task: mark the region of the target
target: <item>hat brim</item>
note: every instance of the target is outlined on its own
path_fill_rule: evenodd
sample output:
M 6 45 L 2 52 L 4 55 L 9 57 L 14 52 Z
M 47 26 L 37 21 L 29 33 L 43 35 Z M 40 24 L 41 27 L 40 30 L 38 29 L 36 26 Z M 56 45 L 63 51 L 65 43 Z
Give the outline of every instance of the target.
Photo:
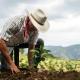
M 32 23 L 38 30 L 38 31 L 42 32 L 46 32 L 49 28 L 49 22 L 46 20 L 44 24 L 45 25 L 40 25 L 39 23 L 35 21 L 33 17 L 32 18 L 31 14 L 28 15 Z

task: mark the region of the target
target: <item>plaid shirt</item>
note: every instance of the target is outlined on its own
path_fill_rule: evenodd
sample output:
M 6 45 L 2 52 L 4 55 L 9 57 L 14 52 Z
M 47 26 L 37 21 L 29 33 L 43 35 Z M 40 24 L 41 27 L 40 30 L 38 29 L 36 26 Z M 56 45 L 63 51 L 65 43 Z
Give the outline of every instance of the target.
M 8 20 L 8 22 L 7 23 L 5 23 L 5 25 L 3 26 L 2 32 L 0 36 L 1 38 L 3 38 L 4 40 L 7 41 L 7 44 L 11 46 L 18 45 L 18 44 L 22 44 L 22 43 L 29 42 L 30 44 L 35 44 L 37 40 L 37 37 L 38 37 L 38 31 L 34 31 L 34 30 L 33 31 L 30 31 L 27 29 L 27 30 L 25 28 L 28 28 L 29 26 L 24 24 L 26 24 L 26 21 L 25 21 L 25 16 L 17 16 Z M 24 33 L 26 33 L 24 36 Z M 26 40 L 25 40 L 25 37 L 26 37 Z M 25 29 L 26 31 L 24 31 Z M 27 33 L 29 31 L 29 33 Z M 25 25 L 25 26 L 24 25 Z M 24 28 L 23 28 L 24 27 Z

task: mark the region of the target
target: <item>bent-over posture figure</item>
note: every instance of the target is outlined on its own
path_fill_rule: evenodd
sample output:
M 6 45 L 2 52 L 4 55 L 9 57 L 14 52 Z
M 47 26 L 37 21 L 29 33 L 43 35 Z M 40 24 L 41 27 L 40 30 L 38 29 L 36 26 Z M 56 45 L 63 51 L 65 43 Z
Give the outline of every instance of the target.
M 14 63 L 11 58 L 9 53 L 8 46 L 10 47 L 11 46 L 15 46 L 19 44 L 21 44 L 27 42 L 29 45 L 28 51 L 28 55 L 29 67 L 31 67 L 32 69 L 33 65 L 33 59 L 32 61 L 33 56 L 32 51 L 35 47 L 36 42 L 38 37 L 38 31 L 40 31 L 44 32 L 48 30 L 49 24 L 47 20 L 47 18 L 44 13 L 41 9 L 39 9 L 35 10 L 34 12 L 32 12 L 25 16 L 17 16 L 13 18 L 10 19 L 3 27 L 3 29 L 0 35 L 0 50 L 2 53 L 2 54 L 6 60 L 9 65 L 10 68 L 13 74 L 14 73 L 20 72 L 20 71 Z

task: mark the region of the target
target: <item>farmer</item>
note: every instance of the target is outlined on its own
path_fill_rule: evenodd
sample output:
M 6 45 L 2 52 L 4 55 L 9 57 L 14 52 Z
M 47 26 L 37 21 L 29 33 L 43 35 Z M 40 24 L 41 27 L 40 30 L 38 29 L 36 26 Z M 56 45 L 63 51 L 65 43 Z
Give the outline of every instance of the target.
M 49 27 L 49 22 L 48 24 L 47 18 L 44 13 L 41 9 L 38 9 L 33 12 L 27 14 L 29 15 L 23 16 L 17 16 L 9 20 L 3 27 L 2 33 L 0 35 L 0 50 L 2 53 L 2 54 L 6 60 L 12 72 L 13 73 L 17 73 L 21 71 L 17 68 L 17 67 L 12 60 L 10 56 L 9 48 L 10 46 L 14 46 L 27 42 L 29 44 L 28 55 L 29 66 L 32 67 L 33 65 L 32 54 L 33 56 L 32 52 L 33 53 L 32 51 L 35 47 L 36 42 L 38 37 L 38 33 L 39 31 L 43 32 L 47 31 Z

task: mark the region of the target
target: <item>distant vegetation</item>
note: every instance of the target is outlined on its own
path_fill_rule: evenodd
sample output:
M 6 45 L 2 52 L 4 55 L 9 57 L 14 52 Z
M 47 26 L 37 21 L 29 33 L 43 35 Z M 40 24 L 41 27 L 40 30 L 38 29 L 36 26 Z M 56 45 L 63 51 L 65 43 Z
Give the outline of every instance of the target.
M 76 45 L 65 46 L 67 47 L 59 46 L 45 46 L 45 48 L 50 50 L 52 54 L 58 57 L 61 57 L 65 59 L 71 59 L 69 60 L 73 59 L 76 60 L 80 60 L 80 44 L 74 44 Z
M 58 57 L 56 57 L 51 54 L 50 55 L 50 51 L 49 53 L 45 52 L 43 55 L 43 57 L 46 59 L 42 61 L 40 61 L 39 65 L 38 63 L 38 68 L 43 69 L 49 70 L 53 71 L 51 70 L 56 71 L 62 71 L 66 72 L 67 71 L 71 71 L 75 70 L 76 71 L 80 71 L 80 61 L 78 60 L 70 60 L 62 59 Z M 28 66 L 28 59 L 26 55 L 27 54 L 21 54 L 20 52 L 20 67 L 25 68 Z

